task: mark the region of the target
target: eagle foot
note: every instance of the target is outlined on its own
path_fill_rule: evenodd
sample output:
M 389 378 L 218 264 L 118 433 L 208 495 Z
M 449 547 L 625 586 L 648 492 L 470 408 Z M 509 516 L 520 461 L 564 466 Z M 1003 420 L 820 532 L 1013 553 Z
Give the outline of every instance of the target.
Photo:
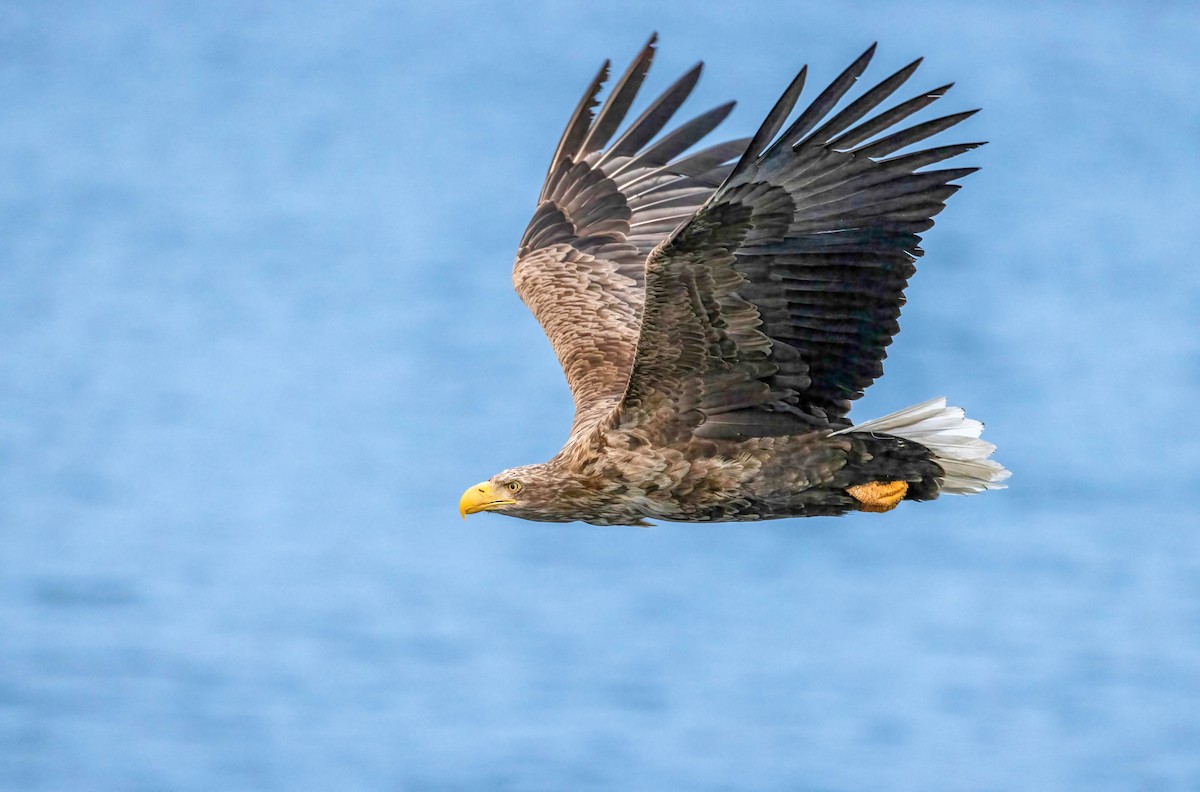
M 860 511 L 880 513 L 889 511 L 895 508 L 907 492 L 908 488 L 908 483 L 904 481 L 883 482 L 877 481 L 865 484 L 853 486 L 847 489 L 847 493 L 860 502 Z

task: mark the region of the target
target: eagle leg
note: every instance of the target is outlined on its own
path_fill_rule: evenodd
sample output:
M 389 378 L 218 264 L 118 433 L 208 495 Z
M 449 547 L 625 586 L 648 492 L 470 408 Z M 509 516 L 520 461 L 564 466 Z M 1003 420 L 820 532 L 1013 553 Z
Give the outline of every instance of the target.
M 904 481 L 898 481 L 884 482 L 877 481 L 849 487 L 846 491 L 863 505 L 859 506 L 861 511 L 881 513 L 889 511 L 896 507 L 908 490 L 908 483 Z

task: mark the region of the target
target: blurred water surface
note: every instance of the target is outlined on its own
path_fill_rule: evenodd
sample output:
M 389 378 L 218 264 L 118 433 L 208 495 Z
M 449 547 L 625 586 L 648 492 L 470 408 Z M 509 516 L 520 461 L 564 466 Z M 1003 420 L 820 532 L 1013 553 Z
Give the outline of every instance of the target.
M 1197 517 L 1200 277 L 1193 262 L 1200 179 L 1200 11 L 1191 3 L 1024 6 L 1014 3 L 658 4 L 621 1 L 590 6 L 372 3 L 6 3 L 0 6 L 0 723 L 0 788 L 17 790 L 408 789 L 1196 789 L 1200 784 L 1200 542 Z M 665 525 L 646 530 L 527 524 L 486 515 L 461 523 L 454 508 L 461 488 L 502 468 L 549 457 L 570 425 L 570 400 L 546 341 L 509 286 L 509 264 L 561 126 L 602 58 L 625 62 L 654 28 L 663 39 L 651 91 L 703 57 L 709 69 L 688 109 L 741 100 L 724 134 L 749 134 L 802 62 L 822 83 L 878 38 L 874 78 L 925 54 L 913 91 L 958 80 L 940 109 L 986 108 L 960 134 L 992 144 L 967 156 L 981 166 L 932 230 L 886 376 L 854 411 L 864 419 L 943 393 L 981 419 L 1015 476 L 1008 492 L 903 508 L 889 515 L 731 526 Z

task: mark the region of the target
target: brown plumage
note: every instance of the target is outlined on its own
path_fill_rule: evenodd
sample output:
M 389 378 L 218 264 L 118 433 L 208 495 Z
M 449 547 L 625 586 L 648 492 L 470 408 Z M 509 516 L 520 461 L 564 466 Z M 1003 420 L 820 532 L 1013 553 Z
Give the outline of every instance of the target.
M 490 511 L 541 521 L 644 524 L 644 520 L 735 521 L 887 510 L 900 500 L 995 488 L 1009 473 L 988 458 L 994 447 L 978 439 L 980 425 L 939 399 L 857 427 L 846 418 L 851 403 L 880 375 L 924 232 L 970 168 L 924 169 L 981 145 L 969 142 L 891 156 L 973 114 L 959 113 L 900 129 L 894 127 L 947 92 L 945 85 L 878 113 L 877 108 L 916 71 L 917 60 L 830 115 L 869 64 L 874 45 L 841 74 L 781 133 L 804 86 L 806 68 L 793 80 L 756 135 L 685 154 L 729 114 L 732 103 L 712 109 L 655 140 L 699 79 L 700 65 L 685 74 L 621 133 L 616 134 L 651 64 L 656 40 L 652 37 L 595 115 L 596 97 L 609 72 L 606 62 L 578 105 L 558 145 L 513 270 L 514 285 L 549 337 L 575 400 L 575 419 L 566 446 L 550 462 L 511 469 L 467 490 L 459 506 L 463 514 Z

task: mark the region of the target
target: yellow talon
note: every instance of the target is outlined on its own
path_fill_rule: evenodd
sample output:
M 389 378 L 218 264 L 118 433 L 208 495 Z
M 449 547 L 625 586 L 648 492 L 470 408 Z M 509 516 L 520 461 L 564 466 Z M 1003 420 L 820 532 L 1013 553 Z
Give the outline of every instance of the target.
M 876 482 L 853 486 L 845 491 L 861 503 L 860 511 L 882 513 L 894 509 L 903 498 L 908 489 L 908 483 L 904 481 Z

